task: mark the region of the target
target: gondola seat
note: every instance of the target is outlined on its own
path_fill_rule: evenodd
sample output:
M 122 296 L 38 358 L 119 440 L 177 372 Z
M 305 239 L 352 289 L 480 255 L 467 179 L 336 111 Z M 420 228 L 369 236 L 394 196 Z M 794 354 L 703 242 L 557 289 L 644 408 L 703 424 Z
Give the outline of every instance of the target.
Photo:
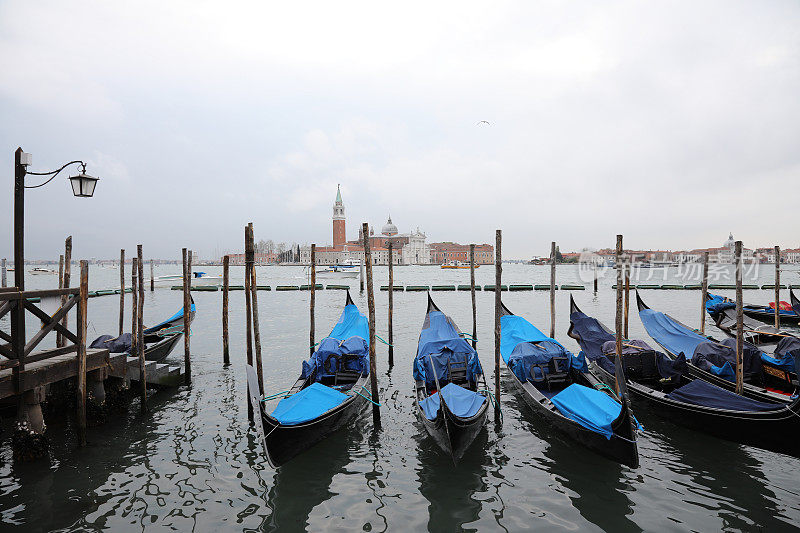
M 466 360 L 460 361 L 451 361 L 448 362 L 448 370 L 449 382 L 460 385 L 468 383 L 467 376 Z
M 569 383 L 569 374 L 570 362 L 568 357 L 552 357 L 548 364 L 548 371 L 544 376 L 547 388 L 552 391 L 556 387 Z
M 629 353 L 623 354 L 623 361 L 626 377 L 635 381 L 644 381 L 661 378 L 657 364 L 657 357 L 655 351 L 648 350 L 634 353 Z

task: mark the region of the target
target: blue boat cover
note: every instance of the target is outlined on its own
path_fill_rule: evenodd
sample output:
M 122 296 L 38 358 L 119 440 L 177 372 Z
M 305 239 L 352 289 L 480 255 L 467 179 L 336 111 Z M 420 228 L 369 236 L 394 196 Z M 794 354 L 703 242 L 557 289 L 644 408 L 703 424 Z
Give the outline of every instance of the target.
M 413 378 L 418 381 L 425 381 L 428 387 L 435 387 L 436 377 L 442 383 L 449 380 L 448 362 L 457 363 L 466 362 L 466 379 L 473 382 L 476 376 L 482 374 L 482 369 L 476 352 L 468 342 L 461 337 L 450 319 L 440 311 L 432 311 L 427 314 L 421 331 L 418 346 L 418 350 L 413 369 Z M 431 360 L 435 366 L 431 369 Z
M 469 418 L 477 414 L 483 405 L 487 400 L 486 396 L 477 393 L 452 383 L 449 383 L 441 389 L 441 394 L 447 406 L 454 415 L 463 418 Z M 426 417 L 430 420 L 434 420 L 437 416 L 440 404 L 440 397 L 438 393 L 434 393 L 419 403 Z
M 91 348 L 108 349 L 110 353 L 130 353 L 132 341 L 132 337 L 131 333 L 124 333 L 117 337 L 113 337 L 110 335 L 103 335 L 94 340 L 89 347 Z
M 697 346 L 692 356 L 692 363 L 697 367 L 735 382 L 736 348 L 736 339 L 728 338 L 719 343 L 708 341 Z M 743 349 L 743 373 L 745 381 L 759 379 L 762 375 L 762 366 L 761 353 L 753 344 L 745 342 Z
M 783 409 L 787 405 L 761 402 L 750 399 L 736 394 L 699 379 L 696 379 L 666 395 L 670 399 L 691 404 L 734 411 L 769 411 Z
M 601 368 L 614 375 L 615 369 L 616 339 L 600 323 L 597 319 L 588 316 L 578 310 L 570 315 L 573 330 L 580 338 L 579 342 L 583 353 L 590 360 L 596 362 Z M 656 351 L 644 341 L 636 339 L 625 341 L 622 350 L 623 360 L 627 354 L 633 355 L 647 351 L 655 353 L 657 370 L 662 378 L 676 378 L 683 374 L 686 369 L 686 360 L 681 354 L 674 361 L 661 352 Z
M 154 333 L 166 327 L 169 327 L 170 323 L 177 320 L 182 319 L 184 314 L 184 309 L 182 306 L 174 315 L 158 324 L 144 330 L 142 334 L 147 334 Z M 195 305 L 193 302 L 190 307 L 192 313 L 196 311 Z
M 583 354 L 574 355 L 554 339 L 547 336 L 523 317 L 515 315 L 503 315 L 501 319 L 501 342 L 500 349 L 501 355 L 508 366 L 520 380 L 527 381 L 530 377 L 530 365 L 545 365 L 554 357 L 569 357 L 570 367 L 584 373 L 588 368 L 585 358 Z
M 744 305 L 742 310 L 753 312 L 760 313 L 764 313 L 775 316 L 774 315 L 775 310 L 774 307 L 766 306 L 748 305 Z M 793 317 L 798 314 L 793 310 L 779 309 L 779 316 Z
M 579 384 L 572 384 L 554 396 L 550 400 L 563 415 L 573 420 L 582 426 L 603 435 L 609 440 L 613 434 L 611 423 L 621 414 L 621 405 L 605 393 Z
M 302 363 L 301 379 L 308 379 L 316 369 L 315 381 L 320 381 L 325 377 L 333 377 L 337 371 L 346 370 L 359 372 L 363 375 L 368 373 L 369 367 L 368 323 L 366 318 L 353 303 L 345 306 L 339 320 L 328 337 L 322 340 L 309 360 Z
M 705 307 L 708 313 L 712 316 L 714 316 L 728 309 L 734 308 L 736 307 L 736 303 L 725 297 L 717 295 L 708 294 L 709 299 L 705 302 Z
M 782 337 L 778 343 L 774 352 L 774 357 L 762 353 L 761 359 L 764 362 L 788 372 L 796 372 L 800 375 L 800 371 L 797 368 L 800 363 L 800 339 L 796 337 Z
M 356 305 L 348 303 L 345 307 L 339 320 L 331 332 L 329 336 L 339 340 L 345 340 L 353 336 L 360 337 L 366 340 L 369 340 L 369 331 L 367 318 L 359 311 Z
M 640 311 L 640 317 L 649 335 L 666 349 L 674 354 L 684 353 L 685 355 L 694 354 L 695 350 L 699 344 L 710 342 L 707 338 L 684 326 L 678 323 L 673 319 L 663 313 L 658 312 L 651 309 L 645 309 Z
M 295 425 L 312 420 L 347 400 L 350 396 L 316 382 L 298 392 L 280 401 L 272 412 L 272 416 L 282 424 L 287 425 Z

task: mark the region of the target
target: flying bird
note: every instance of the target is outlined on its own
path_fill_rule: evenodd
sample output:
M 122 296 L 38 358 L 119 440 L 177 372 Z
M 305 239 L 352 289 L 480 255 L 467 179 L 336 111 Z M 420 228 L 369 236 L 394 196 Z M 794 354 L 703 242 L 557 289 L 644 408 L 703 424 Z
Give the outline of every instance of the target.
M 486 125 L 491 125 L 490 122 L 489 122 L 485 120 L 482 120 L 478 122 L 477 125 L 479 125 L 483 123 L 488 124 Z

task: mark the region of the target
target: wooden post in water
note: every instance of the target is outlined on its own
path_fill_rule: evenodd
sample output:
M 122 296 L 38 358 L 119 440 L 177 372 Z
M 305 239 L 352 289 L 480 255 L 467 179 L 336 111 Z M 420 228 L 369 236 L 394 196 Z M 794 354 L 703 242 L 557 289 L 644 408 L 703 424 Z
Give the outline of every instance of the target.
M 364 261 L 362 261 L 359 268 L 360 280 L 360 292 L 362 292 L 363 294 L 364 288 L 365 266 Z
M 254 367 L 253 357 L 252 336 L 252 318 L 251 295 L 250 285 L 251 283 L 250 269 L 252 265 L 250 264 L 248 251 L 249 243 L 249 227 L 247 224 L 244 229 L 245 268 L 244 273 L 245 300 L 246 320 L 246 354 L 247 364 Z M 251 423 L 254 419 L 254 414 L 251 402 L 247 400 L 248 412 L 248 418 Z M 249 391 L 247 396 L 249 399 Z
M 702 283 L 701 288 L 702 288 L 700 312 L 701 312 L 700 321 L 700 329 L 702 335 L 705 331 L 706 313 L 706 307 L 705 307 L 708 296 L 708 275 L 709 253 L 710 252 L 706 251 L 703 254 L 703 262 Z
M 313 355 L 315 347 L 315 296 L 316 274 L 315 268 L 316 260 L 316 243 L 311 243 L 310 262 L 310 288 L 309 286 L 310 293 L 310 323 L 309 338 L 310 354 Z
M 254 353 L 260 393 L 264 395 L 264 389 L 261 344 L 260 339 L 260 329 L 259 312 L 257 296 L 257 278 L 255 264 L 255 254 L 254 231 L 253 222 L 248 223 L 249 231 L 249 245 L 247 252 L 250 258 L 250 272 L 251 278 L 250 287 L 251 293 L 253 341 L 255 350 Z
M 780 310 L 780 246 L 774 246 L 775 262 L 775 288 L 774 286 L 775 294 L 775 322 L 774 326 L 778 331 L 780 328 L 780 318 L 779 314 Z
M 138 353 L 137 348 L 137 342 L 138 336 L 137 332 L 138 320 L 138 288 L 137 265 L 137 258 L 132 256 L 132 274 L 131 278 L 132 296 L 132 302 L 131 347 L 131 355 L 134 355 Z
M 223 346 L 223 361 L 224 365 L 230 364 L 229 347 L 228 315 L 229 309 L 229 266 L 230 258 L 228 254 L 223 257 L 223 284 L 222 307 L 222 324 Z
M 625 339 L 629 338 L 628 330 L 630 302 L 630 278 L 631 264 L 629 255 L 623 257 L 624 279 L 624 309 L 623 318 L 624 322 L 623 327 L 623 335 Z
M 77 321 L 77 335 L 79 340 L 77 348 L 77 420 L 79 440 L 80 446 L 86 446 L 86 399 L 87 377 L 87 344 L 86 340 L 87 330 L 88 275 L 88 262 L 83 259 L 80 263 L 80 288 L 78 304 Z
M 388 307 L 388 362 L 390 370 L 393 366 L 393 244 L 391 240 L 389 240 L 388 247 L 389 258 L 388 271 L 389 282 Z
M 593 272 L 594 276 L 593 283 L 593 292 L 596 294 L 598 290 L 598 283 L 597 266 L 596 261 L 593 261 Z
M 70 287 L 71 279 L 71 265 L 72 243 L 72 236 L 68 236 L 65 240 L 64 268 L 63 283 L 64 287 Z M 68 326 L 68 313 L 62 320 L 62 324 L 66 329 Z M 67 295 L 61 295 L 61 306 L 65 306 L 67 299 Z M 66 338 L 62 337 L 62 345 L 66 346 Z M 23 269 L 21 264 L 18 268 L 15 264 L 15 274 L 17 269 Z
M 154 261 L 152 258 L 150 261 L 150 290 L 154 292 Z
M 555 285 L 556 271 L 556 242 L 551 242 L 551 261 L 550 284 L 550 337 L 555 338 Z
M 120 255 L 120 261 L 119 265 L 120 281 L 119 325 L 119 335 L 123 335 L 124 321 L 125 290 L 125 276 L 124 272 L 125 258 L 125 250 L 121 248 Z
M 142 246 L 140 243 L 137 247 L 137 270 L 135 274 L 137 275 L 138 291 L 137 331 L 137 352 L 139 364 L 139 371 L 141 408 L 143 412 L 148 412 L 147 399 L 147 389 L 145 361 L 145 347 L 143 339 L 143 318 L 144 296 L 143 259 Z
M 742 260 L 741 256 L 742 250 L 742 241 L 735 241 L 736 283 L 736 308 L 737 312 L 736 355 L 736 385 L 735 392 L 741 395 L 743 391 L 743 334 L 743 310 L 742 287 Z
M 64 256 L 63 254 L 59 256 L 58 286 L 59 290 L 64 288 L 63 280 L 64 270 Z M 56 347 L 60 348 L 65 346 L 66 344 L 65 340 L 60 332 L 56 332 Z
M 623 271 L 624 267 L 623 260 L 622 235 L 617 235 L 615 261 L 615 267 L 617 271 L 616 294 L 616 308 L 615 327 L 616 347 L 615 370 L 615 391 L 618 396 L 620 395 L 620 376 L 621 372 L 623 328 Z
M 473 350 L 477 348 L 476 300 L 475 285 L 475 260 L 474 256 L 475 252 L 475 244 L 470 244 L 470 286 L 472 310 L 472 317 L 473 321 L 472 326 L 472 344 Z
M 192 253 L 190 249 L 182 248 L 183 270 L 183 313 L 184 335 L 184 348 L 185 384 L 191 384 L 191 368 L 190 345 L 190 338 L 191 334 L 190 327 L 191 301 L 190 293 L 191 289 L 191 265 Z
M 7 264 L 6 258 L 2 258 L 2 278 L 1 282 L 3 288 L 7 287 Z
M 368 309 L 369 343 L 370 372 L 371 388 L 370 390 L 373 410 L 373 422 L 375 429 L 380 429 L 381 425 L 379 403 L 376 363 L 375 315 L 372 270 L 372 261 L 370 248 L 368 224 L 363 222 L 363 242 L 365 259 L 367 283 Z
M 495 322 L 494 326 L 495 342 L 495 370 L 494 374 L 495 382 L 495 421 L 499 421 L 500 411 L 500 356 L 501 334 L 501 318 L 502 310 L 501 291 L 502 269 L 502 255 L 501 251 L 502 237 L 502 233 L 500 229 L 496 230 L 495 265 Z

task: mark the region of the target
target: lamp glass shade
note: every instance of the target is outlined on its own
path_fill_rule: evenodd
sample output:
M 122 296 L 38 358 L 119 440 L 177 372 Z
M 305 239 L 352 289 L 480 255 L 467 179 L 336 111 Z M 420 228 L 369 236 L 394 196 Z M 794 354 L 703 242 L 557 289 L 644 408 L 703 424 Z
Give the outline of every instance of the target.
M 69 178 L 72 186 L 74 196 L 79 197 L 92 197 L 95 189 L 96 183 L 99 179 L 84 173 L 81 173 L 77 175 Z

